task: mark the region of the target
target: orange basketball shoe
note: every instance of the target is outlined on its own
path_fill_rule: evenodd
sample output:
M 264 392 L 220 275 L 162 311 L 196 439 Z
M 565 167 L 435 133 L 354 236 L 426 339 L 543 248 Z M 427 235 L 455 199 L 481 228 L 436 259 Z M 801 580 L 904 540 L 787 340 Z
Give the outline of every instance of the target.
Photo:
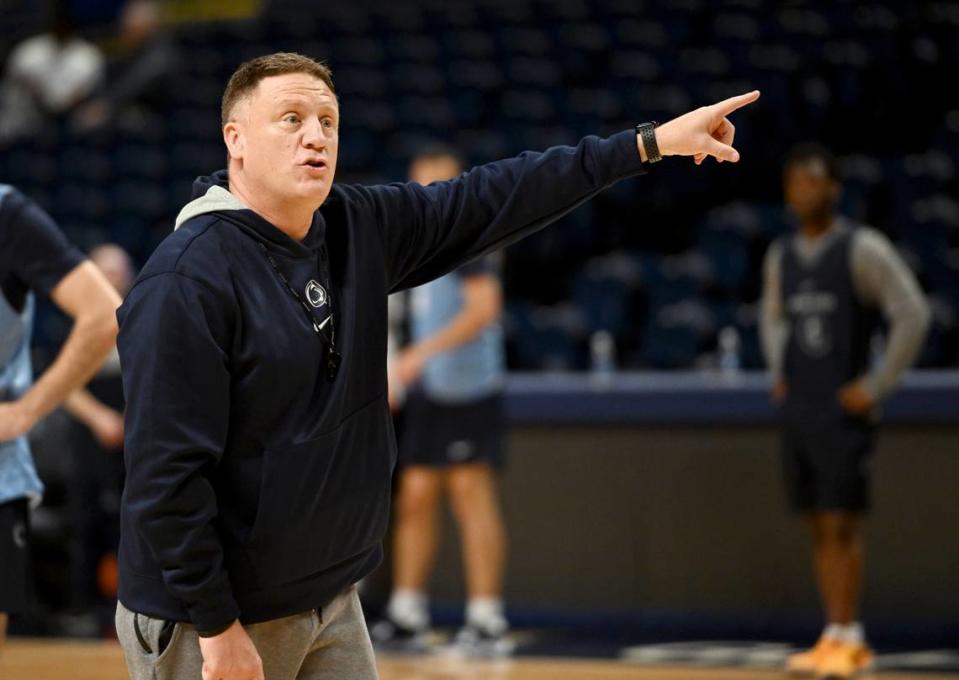
M 804 652 L 793 654 L 787 658 L 786 667 L 787 672 L 798 674 L 815 674 L 831 652 L 841 646 L 841 643 L 836 640 L 824 637 L 820 637 L 814 647 Z
M 816 670 L 817 676 L 824 679 L 845 680 L 860 672 L 870 670 L 874 663 L 874 652 L 865 644 L 840 643 L 828 651 Z

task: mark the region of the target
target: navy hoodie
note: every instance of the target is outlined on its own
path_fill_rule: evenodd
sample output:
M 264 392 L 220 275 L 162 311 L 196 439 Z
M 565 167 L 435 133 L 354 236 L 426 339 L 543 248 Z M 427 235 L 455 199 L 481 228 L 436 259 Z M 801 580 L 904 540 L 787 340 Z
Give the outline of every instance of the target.
M 119 346 L 127 404 L 125 451 L 127 474 L 122 503 L 119 598 L 128 609 L 159 618 L 192 623 L 202 632 L 218 629 L 239 617 L 244 624 L 265 621 L 322 606 L 378 566 L 388 513 L 395 444 L 388 407 L 386 373 L 387 294 L 432 280 L 487 252 L 503 247 L 557 219 L 619 179 L 643 172 L 633 130 L 604 139 L 589 136 L 574 147 L 560 147 L 480 166 L 449 182 L 360 186 L 335 184 L 302 242 L 291 239 L 229 194 L 225 172 L 196 180 L 194 200 L 181 211 L 176 231 L 162 242 L 144 268 L 119 311 Z M 311 280 L 329 285 L 341 367 L 332 383 L 327 379 L 324 346 L 305 312 L 270 263 L 267 253 L 301 297 Z

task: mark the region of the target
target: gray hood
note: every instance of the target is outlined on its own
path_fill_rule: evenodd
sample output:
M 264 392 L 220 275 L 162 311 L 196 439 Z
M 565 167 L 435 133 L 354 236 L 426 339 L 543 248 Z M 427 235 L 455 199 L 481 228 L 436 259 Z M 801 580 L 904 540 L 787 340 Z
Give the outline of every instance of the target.
M 176 217 L 174 231 L 187 221 L 199 215 L 213 212 L 231 210 L 250 210 L 246 205 L 226 189 L 217 185 L 212 185 L 203 195 L 191 201 L 184 206 Z

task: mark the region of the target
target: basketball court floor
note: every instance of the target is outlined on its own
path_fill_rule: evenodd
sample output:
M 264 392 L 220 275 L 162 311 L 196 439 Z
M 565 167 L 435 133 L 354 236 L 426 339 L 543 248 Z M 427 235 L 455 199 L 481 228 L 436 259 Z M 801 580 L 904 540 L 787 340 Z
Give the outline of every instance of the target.
M 444 656 L 419 657 L 381 656 L 379 663 L 381 680 L 733 680 L 782 680 L 788 676 L 778 670 L 766 669 L 706 666 L 702 664 L 659 666 L 626 661 L 596 661 L 553 658 L 525 658 L 489 661 L 476 661 Z M 128 680 L 120 648 L 116 642 L 84 642 L 39 640 L 12 638 L 5 649 L 3 664 L 0 668 L 0 680 Z M 959 680 L 959 674 L 886 671 L 860 675 L 862 679 L 874 678 L 885 680 Z

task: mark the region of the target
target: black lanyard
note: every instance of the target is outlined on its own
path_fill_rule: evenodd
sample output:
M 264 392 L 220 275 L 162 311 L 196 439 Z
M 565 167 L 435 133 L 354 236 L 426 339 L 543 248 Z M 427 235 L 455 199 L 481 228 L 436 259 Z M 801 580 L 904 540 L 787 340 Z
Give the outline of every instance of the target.
M 304 310 L 308 317 L 314 331 L 324 343 L 326 350 L 326 379 L 330 382 L 334 381 L 338 372 L 342 357 L 335 348 L 335 328 L 333 316 L 333 310 L 332 291 L 328 277 L 326 276 L 325 251 L 323 254 L 324 263 L 322 275 L 326 289 L 326 300 L 330 313 L 326 320 L 320 322 L 314 314 L 310 307 L 298 292 L 290 283 L 277 264 L 273 256 L 262 242 L 258 241 L 259 246 L 279 278 L 293 297 Z

